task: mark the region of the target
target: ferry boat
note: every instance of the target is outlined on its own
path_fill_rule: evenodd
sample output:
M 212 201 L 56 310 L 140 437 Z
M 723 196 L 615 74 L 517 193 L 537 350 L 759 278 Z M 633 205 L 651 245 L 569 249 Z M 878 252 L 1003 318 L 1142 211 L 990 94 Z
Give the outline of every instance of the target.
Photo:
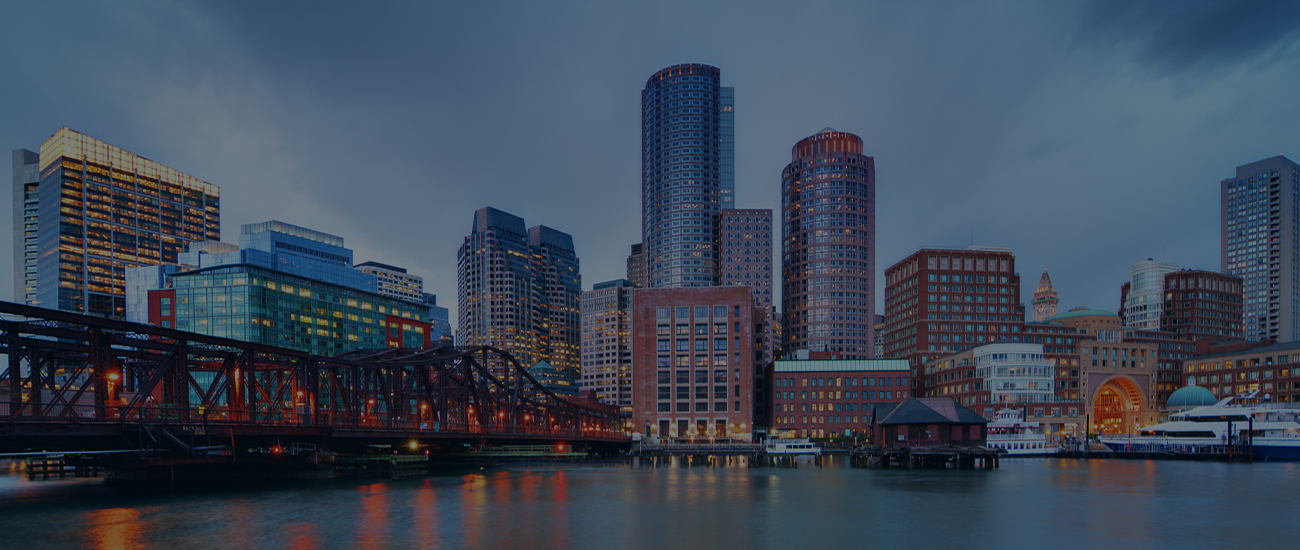
M 1056 454 L 1060 448 L 1049 443 L 1038 422 L 1025 422 L 1022 411 L 1005 407 L 997 412 L 997 419 L 987 425 L 987 447 L 1003 450 L 1010 456 L 1023 456 Z
M 1255 458 L 1261 460 L 1300 461 L 1300 403 L 1274 403 L 1256 398 L 1258 391 L 1225 398 L 1211 405 L 1203 406 L 1171 415 L 1170 421 L 1139 429 L 1139 435 L 1107 437 L 1100 440 L 1109 448 L 1118 451 L 1128 450 L 1194 452 L 1213 446 L 1249 443 Z
M 821 456 L 821 449 L 815 445 L 811 443 L 809 439 L 769 439 L 766 444 L 765 448 L 765 452 L 770 455 L 798 456 L 802 455 L 813 456 Z

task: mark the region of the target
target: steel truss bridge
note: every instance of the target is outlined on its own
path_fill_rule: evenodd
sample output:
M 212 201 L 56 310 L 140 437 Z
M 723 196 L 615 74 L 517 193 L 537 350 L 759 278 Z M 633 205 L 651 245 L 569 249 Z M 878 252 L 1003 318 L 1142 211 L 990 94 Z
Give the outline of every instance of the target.
M 624 419 L 614 407 L 570 402 L 545 389 L 507 352 L 488 346 L 365 350 L 329 357 L 269 346 L 10 303 L 0 301 L 0 352 L 8 355 L 0 380 L 0 452 L 120 449 L 148 440 L 172 439 L 182 448 L 201 442 L 237 446 L 299 442 L 334 448 L 413 442 L 431 446 L 564 443 L 581 447 L 625 444 Z

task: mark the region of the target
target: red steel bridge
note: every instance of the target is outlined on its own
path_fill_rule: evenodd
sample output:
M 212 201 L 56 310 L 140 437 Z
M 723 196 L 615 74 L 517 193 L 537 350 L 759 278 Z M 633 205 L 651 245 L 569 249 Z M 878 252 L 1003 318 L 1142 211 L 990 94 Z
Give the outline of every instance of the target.
M 513 444 L 563 444 L 581 448 L 625 446 L 624 419 L 614 407 L 571 402 L 545 389 L 509 353 L 487 346 L 364 350 L 332 357 L 156 327 L 0 302 L 0 351 L 8 356 L 0 378 L 0 452 L 132 449 L 150 441 L 171 439 L 182 449 L 201 444 L 237 447 L 307 443 L 339 451 L 410 444 L 436 448 Z

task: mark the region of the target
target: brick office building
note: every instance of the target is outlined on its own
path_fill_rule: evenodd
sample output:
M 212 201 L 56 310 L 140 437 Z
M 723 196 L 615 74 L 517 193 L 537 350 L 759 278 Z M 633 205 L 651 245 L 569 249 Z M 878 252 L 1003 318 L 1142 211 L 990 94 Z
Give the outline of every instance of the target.
M 925 362 L 1008 337 L 1017 337 L 1024 324 L 1024 308 L 1019 304 L 1020 286 L 1013 252 L 1006 248 L 973 246 L 966 248 L 927 248 L 919 250 L 886 269 L 884 353 L 887 358 L 907 359 L 912 368 L 918 396 L 928 396 L 923 383 L 922 367 Z
M 648 436 L 678 439 L 715 438 L 751 440 L 754 425 L 753 408 L 756 357 L 762 354 L 763 311 L 755 306 L 751 289 L 746 287 L 693 287 L 672 289 L 636 289 L 633 295 L 633 409 L 632 430 Z
M 883 404 L 890 405 L 885 410 L 911 397 L 910 370 L 905 360 L 872 359 L 848 360 L 827 359 L 823 360 L 778 360 L 768 367 L 768 382 L 773 410 L 768 424 L 775 430 L 790 432 L 799 437 L 825 437 L 829 435 L 851 436 L 869 433 L 878 408 Z

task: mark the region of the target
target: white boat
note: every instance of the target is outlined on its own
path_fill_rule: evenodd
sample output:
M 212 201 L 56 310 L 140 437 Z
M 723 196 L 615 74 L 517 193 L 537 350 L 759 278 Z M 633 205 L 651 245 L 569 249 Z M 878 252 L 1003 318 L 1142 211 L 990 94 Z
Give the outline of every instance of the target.
M 1203 406 L 1171 415 L 1170 421 L 1139 429 L 1138 435 L 1101 438 L 1101 442 L 1111 449 L 1119 451 L 1153 451 L 1196 452 L 1227 444 L 1249 444 L 1257 460 L 1300 460 L 1300 403 L 1274 403 L 1258 399 L 1256 391 L 1244 395 L 1225 398 L 1211 405 Z
M 987 441 L 986 446 L 990 448 L 1004 450 L 1008 456 L 1019 456 L 1056 454 L 1059 450 L 1057 446 L 1049 444 L 1046 436 L 1042 431 L 1040 423 L 1024 420 L 1023 414 L 1020 410 L 1005 408 L 997 412 L 997 419 L 987 425 Z
M 804 455 L 819 456 L 822 449 L 811 443 L 809 439 L 768 439 L 765 448 L 765 452 L 770 455 L 780 455 L 791 456 Z

